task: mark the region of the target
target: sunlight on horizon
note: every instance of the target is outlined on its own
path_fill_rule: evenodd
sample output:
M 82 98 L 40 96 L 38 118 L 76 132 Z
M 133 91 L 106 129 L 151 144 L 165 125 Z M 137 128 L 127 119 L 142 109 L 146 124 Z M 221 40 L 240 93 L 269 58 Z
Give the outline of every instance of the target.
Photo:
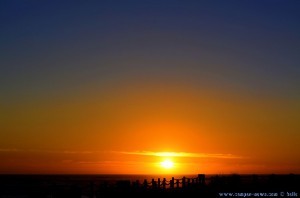
M 174 167 L 174 164 L 171 160 L 167 159 L 161 162 L 161 167 L 162 167 L 166 169 L 170 169 Z

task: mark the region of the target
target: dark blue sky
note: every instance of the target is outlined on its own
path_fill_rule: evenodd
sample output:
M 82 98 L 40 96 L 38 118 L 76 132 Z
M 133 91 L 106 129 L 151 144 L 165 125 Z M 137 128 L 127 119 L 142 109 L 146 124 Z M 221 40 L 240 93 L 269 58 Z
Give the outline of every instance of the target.
M 21 91 L 18 89 L 27 89 L 38 92 L 49 89 L 66 89 L 75 84 L 89 83 L 98 86 L 110 78 L 109 82 L 122 78 L 139 78 L 179 80 L 189 82 L 195 86 L 205 83 L 221 86 L 225 83 L 238 89 L 248 89 L 252 91 L 266 91 L 277 92 L 281 94 L 299 94 L 300 30 L 300 3 L 296 1 L 168 1 L 56 1 L 1 1 L 0 11 L 1 23 L 0 41 L 1 59 L 1 89 L 7 93 Z
M 300 27 L 299 1 L 291 1 L 157 1 L 71 1 L 2 1 L 0 6 L 1 20 L 0 45 L 1 55 L 1 88 L 3 92 L 5 101 L 10 101 L 19 96 L 29 95 L 28 97 L 51 93 L 54 97 L 68 90 L 80 92 L 78 87 L 98 90 L 100 87 L 127 83 L 146 82 L 177 83 L 195 87 L 213 87 L 217 89 L 231 89 L 241 93 L 265 94 L 279 97 L 299 97 Z

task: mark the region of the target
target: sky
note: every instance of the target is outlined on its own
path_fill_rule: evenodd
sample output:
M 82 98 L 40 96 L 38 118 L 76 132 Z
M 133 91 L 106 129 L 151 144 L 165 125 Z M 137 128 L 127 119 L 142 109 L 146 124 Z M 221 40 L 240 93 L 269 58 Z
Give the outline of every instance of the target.
M 68 174 L 217 174 L 238 173 L 242 174 L 299 173 L 300 161 L 300 22 L 300 1 L 265 0 L 249 1 L 195 1 L 159 0 L 67 1 L 16 1 L 2 0 L 0 7 L 0 173 L 51 174 L 61 173 Z M 166 159 L 173 164 L 169 169 L 161 165 Z

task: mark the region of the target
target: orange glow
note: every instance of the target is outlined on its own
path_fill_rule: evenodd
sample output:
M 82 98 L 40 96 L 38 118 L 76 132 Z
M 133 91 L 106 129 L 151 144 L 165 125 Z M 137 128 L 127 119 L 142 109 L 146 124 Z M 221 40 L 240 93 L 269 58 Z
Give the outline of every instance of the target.
M 207 174 L 236 172 L 241 173 L 282 173 L 299 172 L 298 148 L 299 132 L 299 114 L 294 107 L 296 103 L 284 103 L 274 100 L 260 100 L 243 98 L 232 93 L 226 93 L 209 91 L 187 90 L 161 86 L 151 87 L 143 86 L 139 88 L 121 88 L 113 93 L 108 92 L 105 96 L 92 93 L 88 93 L 72 103 L 67 100 L 57 104 L 47 99 L 33 104 L 29 103 L 11 108 L 0 128 L 8 133 L 0 133 L 0 173 L 91 173 L 108 174 L 156 174 L 165 173 L 188 174 L 207 173 Z M 167 159 L 173 161 L 173 168 L 162 168 L 172 166 L 169 162 L 162 166 L 161 162 Z M 291 136 L 287 136 L 282 131 L 289 131 Z

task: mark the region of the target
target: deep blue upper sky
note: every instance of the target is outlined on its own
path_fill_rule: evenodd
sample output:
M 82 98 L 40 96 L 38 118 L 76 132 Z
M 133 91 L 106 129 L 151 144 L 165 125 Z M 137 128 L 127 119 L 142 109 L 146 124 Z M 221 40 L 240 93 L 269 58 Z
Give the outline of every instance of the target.
M 128 82 L 160 82 L 164 83 L 177 82 L 201 88 L 206 86 L 250 92 L 259 94 L 266 93 L 276 96 L 299 97 L 300 83 L 300 11 L 300 1 L 182 1 L 23 1 L 0 1 L 0 87 L 4 101 L 9 101 L 25 95 L 29 97 L 47 93 L 57 93 L 87 87 L 96 89 L 107 85 Z

